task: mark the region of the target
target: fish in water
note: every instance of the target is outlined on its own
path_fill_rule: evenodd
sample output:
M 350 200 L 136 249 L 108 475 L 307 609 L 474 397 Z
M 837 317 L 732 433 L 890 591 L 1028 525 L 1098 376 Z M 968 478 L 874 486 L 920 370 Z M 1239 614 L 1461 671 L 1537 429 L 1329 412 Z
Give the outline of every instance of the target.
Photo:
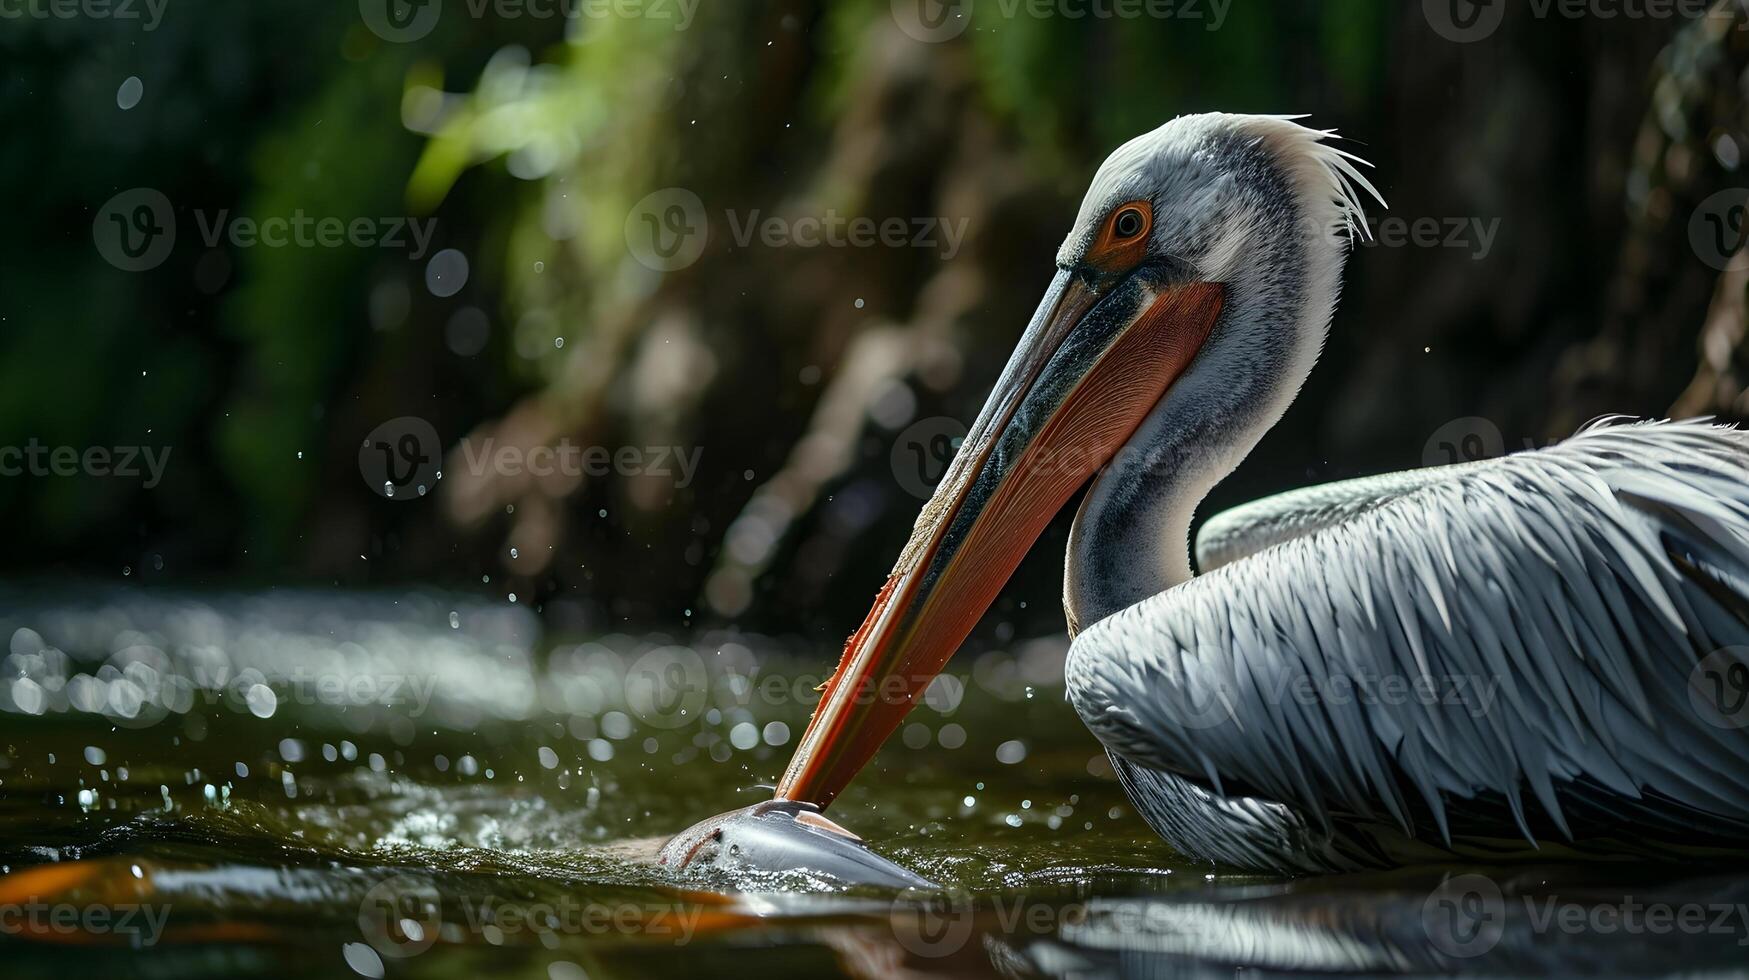
M 657 864 L 678 872 L 714 871 L 732 879 L 749 872 L 804 871 L 828 876 L 845 885 L 860 885 L 899 889 L 935 887 L 931 882 L 872 851 L 859 837 L 824 816 L 817 807 L 807 803 L 773 800 L 711 817 L 667 841 L 657 853 Z

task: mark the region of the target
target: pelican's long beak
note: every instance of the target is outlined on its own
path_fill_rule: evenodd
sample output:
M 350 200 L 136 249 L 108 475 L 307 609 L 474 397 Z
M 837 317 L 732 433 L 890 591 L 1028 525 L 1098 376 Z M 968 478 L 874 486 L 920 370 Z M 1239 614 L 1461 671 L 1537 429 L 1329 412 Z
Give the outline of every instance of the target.
M 853 635 L 777 791 L 777 798 L 826 806 L 876 753 L 975 625 L 1055 514 L 1118 451 L 1197 354 L 1219 314 L 1225 291 L 1214 284 L 1158 285 L 1143 269 L 1111 283 L 1067 268 L 1057 274 L 990 397 L 917 523 L 905 549 L 862 626 Z

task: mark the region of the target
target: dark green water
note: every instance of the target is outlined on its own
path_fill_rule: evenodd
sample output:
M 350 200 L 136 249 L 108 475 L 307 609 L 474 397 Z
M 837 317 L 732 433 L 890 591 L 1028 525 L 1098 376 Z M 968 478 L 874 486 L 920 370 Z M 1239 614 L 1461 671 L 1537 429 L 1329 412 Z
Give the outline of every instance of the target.
M 217 595 L 10 590 L 0 594 L 0 950 L 12 977 L 100 971 L 174 977 L 284 975 L 605 977 L 726 970 L 774 975 L 1231 975 L 1236 972 L 1732 974 L 1749 962 L 1749 890 L 1725 872 L 1439 869 L 1293 882 L 1232 874 L 1172 855 L 1131 812 L 1094 742 L 1062 700 L 1062 641 L 1041 640 L 961 661 L 831 813 L 882 853 L 944 885 L 939 895 L 861 892 L 806 874 L 675 880 L 648 863 L 655 841 L 709 814 L 766 799 L 812 709 L 812 691 L 837 654 L 744 634 L 554 637 L 523 607 L 433 596 L 275 592 Z M 1610 925 L 1596 910 L 1632 911 L 1633 906 L 1706 909 L 1709 928 Z

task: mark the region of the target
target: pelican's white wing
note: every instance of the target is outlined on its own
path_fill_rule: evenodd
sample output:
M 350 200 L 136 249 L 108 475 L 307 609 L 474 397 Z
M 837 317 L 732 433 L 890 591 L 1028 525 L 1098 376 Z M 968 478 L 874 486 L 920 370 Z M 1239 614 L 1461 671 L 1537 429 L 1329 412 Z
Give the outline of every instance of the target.
M 1746 677 L 1729 648 L 1749 645 L 1749 443 L 1736 431 L 1693 422 L 1596 426 L 1554 448 L 1439 471 L 1349 509 L 1332 502 L 1313 520 L 1297 505 L 1253 512 L 1303 515 L 1273 522 L 1236 522 L 1223 567 L 1109 617 L 1076 638 L 1067 668 L 1071 699 L 1086 723 L 1113 753 L 1156 828 L 1182 850 L 1244 864 L 1283 864 L 1291 836 L 1312 867 L 1401 862 L 1405 848 L 1487 849 L 1493 843 L 1635 846 L 1636 837 L 1649 849 L 1740 843 L 1749 829 L 1749 739 Z

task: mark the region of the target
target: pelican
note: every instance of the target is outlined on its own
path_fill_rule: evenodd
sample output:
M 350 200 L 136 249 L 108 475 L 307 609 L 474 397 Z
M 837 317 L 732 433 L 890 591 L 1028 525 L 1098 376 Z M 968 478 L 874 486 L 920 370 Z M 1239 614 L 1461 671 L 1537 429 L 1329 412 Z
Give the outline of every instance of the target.
M 1134 808 L 1180 854 L 1239 868 L 1305 874 L 1466 859 L 1713 858 L 1749 851 L 1749 642 L 1749 438 L 1708 422 L 1598 422 L 1552 448 L 1287 492 L 1216 516 L 1202 525 L 1192 573 L 1190 529 L 1196 508 L 1286 412 L 1323 349 L 1351 239 L 1368 233 L 1362 196 L 1384 203 L 1353 155 L 1293 117 L 1218 114 L 1183 116 L 1116 149 L 1095 175 L 1038 309 L 860 629 L 853 635 L 775 795 L 798 810 L 823 810 L 882 745 L 972 628 L 1055 514 L 1082 493 L 1067 549 L 1064 602 L 1072 642 L 1065 667 L 1069 702 L 1107 751 Z

